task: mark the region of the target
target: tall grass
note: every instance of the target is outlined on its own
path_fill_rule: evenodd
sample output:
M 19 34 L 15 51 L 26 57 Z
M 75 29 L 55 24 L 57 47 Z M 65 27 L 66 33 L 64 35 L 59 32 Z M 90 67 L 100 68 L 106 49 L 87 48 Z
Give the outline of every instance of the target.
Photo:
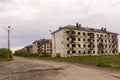
M 14 55 L 17 56 L 29 58 L 38 58 L 51 57 L 49 54 L 45 53 L 37 54 L 39 53 L 31 53 L 26 50 L 18 50 L 16 51 L 15 51 Z
M 5 61 L 12 60 L 13 56 L 12 58 L 12 51 L 9 50 L 5 48 L 1 48 L 0 51 L 0 61 Z
M 73 62 L 80 63 L 90 65 L 101 67 L 105 67 L 116 68 L 120 68 L 120 55 L 100 55 L 98 56 L 76 56 L 70 57 L 60 58 L 56 58 L 54 59 L 62 61 Z

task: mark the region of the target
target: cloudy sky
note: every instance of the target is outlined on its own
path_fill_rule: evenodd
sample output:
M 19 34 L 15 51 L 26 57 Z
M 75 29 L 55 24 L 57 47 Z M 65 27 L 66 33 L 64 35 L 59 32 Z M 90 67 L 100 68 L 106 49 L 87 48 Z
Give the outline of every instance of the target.
M 13 48 L 17 48 L 25 46 L 30 44 L 34 41 L 41 38 L 51 38 L 51 36 L 49 30 L 55 31 L 54 30 L 58 29 L 58 27 L 63 26 L 70 24 L 73 25 L 77 22 L 78 22 L 84 26 L 92 27 L 97 28 L 105 27 L 110 31 L 115 32 L 120 34 L 119 29 L 120 31 L 120 0 L 0 0 L 0 47 L 7 47 L 7 31 L 3 28 L 6 28 L 10 25 L 13 29 L 11 32 L 11 47 Z

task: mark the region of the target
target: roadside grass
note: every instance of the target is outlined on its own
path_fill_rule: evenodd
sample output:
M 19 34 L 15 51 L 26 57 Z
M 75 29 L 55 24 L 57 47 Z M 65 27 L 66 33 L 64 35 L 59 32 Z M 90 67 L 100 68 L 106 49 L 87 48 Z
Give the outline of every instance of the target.
M 17 50 L 14 55 L 17 56 L 28 58 L 37 59 L 43 60 L 47 60 L 62 61 L 74 63 L 77 63 L 89 65 L 100 67 L 104 67 L 113 68 L 120 69 L 120 54 L 116 55 L 102 55 L 90 56 L 92 55 L 84 56 L 78 56 L 64 57 L 52 57 L 49 55 L 45 53 L 42 54 L 42 55 L 30 53 L 24 50 Z
M 119 69 L 120 69 L 120 55 L 100 55 L 98 56 L 79 56 L 65 57 L 58 57 L 44 56 L 30 56 L 27 58 L 33 58 L 43 60 L 49 60 L 62 61 L 74 63 L 77 63 L 89 65 L 100 67 L 114 68 Z
M 60 58 L 62 57 L 56 58 L 58 57 L 52 58 L 50 59 L 61 61 L 63 61 L 75 63 L 80 63 L 90 65 L 101 67 L 117 68 L 120 69 L 120 55 L 101 55 L 97 56 L 78 56 L 68 57 Z
M 13 59 L 1 58 L 0 57 L 0 62 L 11 61 Z
M 3 61 L 11 61 L 12 59 L 12 51 L 9 50 L 5 48 L 1 48 L 0 51 L 0 62 Z
M 51 55 L 47 54 L 48 53 L 43 53 L 40 55 L 36 53 L 31 53 L 25 50 L 17 50 L 16 52 L 15 50 L 14 56 L 24 57 L 25 58 L 29 58 L 42 59 L 48 59 L 52 58 Z

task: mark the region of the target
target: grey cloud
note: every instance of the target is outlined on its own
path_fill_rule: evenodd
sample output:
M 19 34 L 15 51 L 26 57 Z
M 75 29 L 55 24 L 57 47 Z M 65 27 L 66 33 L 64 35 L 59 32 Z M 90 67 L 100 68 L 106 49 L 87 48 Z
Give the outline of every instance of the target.
M 55 31 L 54 30 L 58 29 L 58 27 L 63 26 L 70 24 L 74 25 L 77 22 L 81 23 L 81 24 L 86 26 L 87 25 L 90 27 L 100 28 L 101 27 L 107 27 L 108 29 L 108 30 L 119 33 L 119 28 L 120 22 L 119 24 L 120 18 L 119 20 L 120 14 L 118 14 L 120 11 L 118 10 L 120 6 L 116 6 L 120 3 L 116 3 L 120 0 L 113 0 L 115 1 L 109 0 L 102 0 L 98 1 L 94 0 L 36 0 L 10 0 L 10 3 L 9 0 L 0 0 L 0 4 L 9 4 L 9 7 L 7 7 L 7 5 L 2 5 L 1 7 L 5 7 L 6 6 L 5 11 L 0 16 L 0 27 L 5 27 L 6 27 L 9 25 L 13 27 L 14 28 L 12 32 L 11 31 L 12 46 L 24 46 L 28 44 L 31 44 L 34 40 L 42 38 L 51 38 L 51 36 L 49 30 Z M 0 40 L 6 41 L 6 35 L 7 37 L 6 31 L 5 31 L 1 28 L 0 31 Z M 2 45 L 0 45 L 1 46 L 5 46 L 6 45 L 5 43 L 7 42 L 1 42 Z

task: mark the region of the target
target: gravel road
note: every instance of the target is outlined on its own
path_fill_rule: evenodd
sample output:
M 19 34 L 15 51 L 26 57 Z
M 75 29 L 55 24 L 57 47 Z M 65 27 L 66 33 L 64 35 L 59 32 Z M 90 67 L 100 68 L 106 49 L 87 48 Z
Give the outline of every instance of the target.
M 52 61 L 46 61 L 34 59 L 29 59 L 17 57 L 14 57 L 13 61 L 5 62 L 0 62 L 0 80 L 120 80 L 120 70 L 105 69 L 101 69 L 97 68 L 84 66 L 79 64 L 75 64 L 62 62 Z

